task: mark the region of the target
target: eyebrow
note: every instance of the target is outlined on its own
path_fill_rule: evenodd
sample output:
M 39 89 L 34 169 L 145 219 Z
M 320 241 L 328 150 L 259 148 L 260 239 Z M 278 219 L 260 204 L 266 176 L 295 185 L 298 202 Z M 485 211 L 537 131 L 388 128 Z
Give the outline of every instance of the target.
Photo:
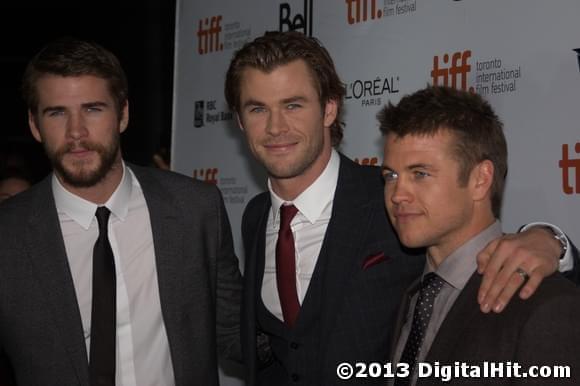
M 288 98 L 282 100 L 282 103 L 285 104 L 296 102 L 304 102 L 308 100 L 306 97 L 302 96 L 296 96 Z
M 404 169 L 408 170 L 419 169 L 417 168 L 434 170 L 435 168 L 431 165 L 423 163 L 415 163 L 417 164 L 412 164 L 405 167 Z M 381 168 L 383 171 L 388 170 L 394 171 L 394 169 L 387 165 L 382 165 Z
M 302 96 L 295 96 L 283 99 L 282 99 L 281 103 L 283 104 L 287 104 L 297 102 L 305 102 L 309 100 L 306 97 Z M 257 100 L 251 99 L 250 99 L 243 103 L 242 108 L 245 108 L 251 106 L 265 106 L 265 103 L 262 102 Z
M 81 104 L 81 107 L 85 109 L 87 108 L 102 107 L 107 107 L 110 105 L 106 103 L 101 101 L 96 101 L 94 102 L 89 102 Z M 41 113 L 44 114 L 52 112 L 61 111 L 66 110 L 66 107 L 57 105 L 58 106 L 49 106 L 42 109 Z
M 242 108 L 245 108 L 251 106 L 262 106 L 266 105 L 264 103 L 253 99 L 250 99 L 243 103 Z

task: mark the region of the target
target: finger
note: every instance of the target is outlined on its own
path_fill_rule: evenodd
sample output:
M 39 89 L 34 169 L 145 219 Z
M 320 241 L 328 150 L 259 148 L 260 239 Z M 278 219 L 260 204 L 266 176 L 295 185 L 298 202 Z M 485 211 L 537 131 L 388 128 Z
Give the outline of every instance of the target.
M 525 278 L 521 275 L 516 272 L 514 272 L 510 277 L 506 284 L 498 295 L 496 299 L 490 299 L 490 304 L 494 304 L 492 308 L 494 312 L 499 313 L 503 311 L 519 288 L 524 284 Z
M 520 298 L 527 299 L 533 295 L 541 283 L 545 276 L 543 275 L 541 271 L 537 270 L 529 274 L 530 276 L 528 280 L 522 288 L 519 293 Z
M 484 275 L 480 287 L 478 294 L 478 301 L 482 306 L 487 293 L 499 270 L 499 265 L 492 265 L 488 264 L 493 260 L 492 258 L 493 254 L 496 249 L 498 244 L 497 240 L 494 240 L 487 245 L 477 256 L 478 266 L 478 272 Z M 485 311 L 482 309 L 483 313 L 488 311 Z
M 516 249 L 513 256 L 509 259 L 504 260 L 504 265 L 497 274 L 492 282 L 484 300 L 488 307 L 497 312 L 502 310 L 517 290 L 525 280 L 516 271 L 521 268 L 526 272 L 531 272 L 534 268 L 527 266 L 525 257 L 521 254 L 517 253 L 517 249 Z M 522 280 L 515 280 L 519 278 Z
M 506 270 L 502 270 L 495 276 L 493 281 L 489 283 L 489 287 L 481 304 L 482 311 L 485 310 L 484 312 L 488 312 L 493 309 L 494 311 L 498 308 L 499 304 L 499 297 L 503 290 L 507 287 L 510 282 L 512 275 L 508 274 Z M 518 288 L 522 283 L 521 282 L 517 283 Z M 513 296 L 513 292 L 511 295 Z M 499 308 L 501 309 L 501 305 Z
M 490 260 L 492 255 L 496 248 L 499 241 L 496 239 L 487 244 L 485 248 L 478 253 L 476 258 L 478 267 L 478 271 L 481 275 L 484 272 Z
M 513 261 L 509 257 L 513 255 L 513 249 L 508 241 L 507 244 L 504 240 L 500 240 L 496 243 L 496 247 L 493 252 L 484 272 L 482 282 L 478 296 L 478 300 L 481 306 L 483 312 L 488 312 L 494 304 L 489 299 L 495 300 L 500 292 L 506 284 L 511 274 L 517 267 L 520 261 Z M 511 268 L 503 272 L 504 268 L 501 267 L 507 264 L 512 264 Z

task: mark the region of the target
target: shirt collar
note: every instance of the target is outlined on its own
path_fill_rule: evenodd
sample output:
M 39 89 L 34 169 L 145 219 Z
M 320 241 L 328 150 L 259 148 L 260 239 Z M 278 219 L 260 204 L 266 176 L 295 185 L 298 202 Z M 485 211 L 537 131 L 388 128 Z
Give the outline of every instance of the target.
M 82 198 L 66 190 L 53 172 L 51 183 L 56 206 L 58 212 L 64 213 L 86 230 L 88 229 L 94 217 L 98 205 Z M 132 189 L 132 173 L 122 162 L 123 174 L 121 181 L 111 196 L 103 206 L 107 207 L 114 216 L 124 221 L 127 215 Z
M 446 258 L 440 265 L 435 272 L 450 285 L 459 290 L 462 290 L 469 279 L 477 268 L 476 256 L 491 241 L 502 235 L 502 230 L 500 221 L 496 220 L 494 223 L 462 245 Z M 429 263 L 427 263 L 424 274 L 433 271 Z
M 285 201 L 277 195 L 272 189 L 270 180 L 268 180 L 268 187 L 271 198 L 271 207 L 274 223 L 276 223 L 280 207 L 287 202 L 293 204 L 308 221 L 313 224 L 318 220 L 325 208 L 333 199 L 337 184 L 340 164 L 340 158 L 336 150 L 332 149 L 331 155 L 328 163 L 323 171 L 317 179 L 305 190 L 291 202 Z

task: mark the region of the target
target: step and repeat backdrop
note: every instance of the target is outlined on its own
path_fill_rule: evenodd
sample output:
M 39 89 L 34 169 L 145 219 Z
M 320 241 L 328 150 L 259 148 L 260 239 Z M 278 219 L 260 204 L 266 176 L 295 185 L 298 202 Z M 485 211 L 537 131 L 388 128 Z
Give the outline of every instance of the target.
M 261 0 L 219 0 L 209 1 L 179 0 L 177 10 L 172 166 L 174 170 L 217 185 L 222 190 L 238 247 L 241 214 L 247 202 L 257 193 L 265 189 L 266 175 L 251 157 L 234 115 L 227 107 L 223 94 L 225 73 L 233 53 L 245 43 L 268 30 L 298 30 L 319 39 L 333 56 L 338 71 L 347 88 L 345 107 L 345 138 L 339 150 L 361 163 L 374 165 L 382 162 L 381 140 L 375 116 L 381 106 L 390 101 L 395 103 L 403 96 L 429 84 L 442 84 L 473 91 L 488 99 L 504 122 L 509 146 L 509 175 L 502 218 L 506 231 L 513 231 L 521 224 L 540 219 L 558 224 L 578 243 L 580 235 L 580 2 L 573 0 L 548 1 L 534 0 L 305 0 L 283 1 Z
M 234 114 L 228 110 L 224 97 L 224 77 L 232 54 L 246 42 L 270 30 L 297 30 L 319 39 L 331 53 L 347 91 L 344 120 L 346 124 L 344 141 L 339 150 L 362 164 L 381 165 L 382 145 L 375 116 L 381 106 L 390 101 L 396 103 L 403 96 L 429 84 L 447 85 L 479 93 L 489 100 L 503 121 L 509 147 L 509 172 L 503 211 L 504 231 L 514 231 L 522 224 L 541 219 L 557 224 L 579 244 L 580 236 L 580 2 L 573 0 L 548 1 L 544 0 L 282 0 L 220 0 L 208 1 L 178 0 L 177 10 L 172 167 L 176 171 L 217 185 L 222 191 L 230 217 L 238 254 L 243 258 L 240 237 L 240 220 L 245 205 L 255 194 L 265 189 L 267 177 L 248 151 Z

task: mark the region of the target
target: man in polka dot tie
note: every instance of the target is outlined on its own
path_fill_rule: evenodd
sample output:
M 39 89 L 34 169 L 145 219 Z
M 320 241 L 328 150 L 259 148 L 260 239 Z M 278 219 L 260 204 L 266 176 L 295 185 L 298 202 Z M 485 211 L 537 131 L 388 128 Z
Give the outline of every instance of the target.
M 580 378 L 580 357 L 577 352 L 580 345 L 580 295 L 571 283 L 558 274 L 547 277 L 534 296 L 526 301 L 516 297 L 502 313 L 482 314 L 475 299 L 483 277 L 477 272 L 476 254 L 490 241 L 502 234 L 499 218 L 504 183 L 507 170 L 507 147 L 500 121 L 491 108 L 479 95 L 443 87 L 429 87 L 403 98 L 397 106 L 389 104 L 379 114 L 381 130 L 385 137 L 383 173 L 385 181 L 385 201 L 390 219 L 402 243 L 411 248 L 426 247 L 427 260 L 422 277 L 409 289 L 407 301 L 400 310 L 393 359 L 396 376 L 395 385 L 434 385 L 448 380 L 452 384 L 529 384 L 548 385 L 576 384 Z M 555 377 L 539 378 L 519 376 L 535 366 L 552 366 L 557 365 L 570 366 L 571 376 L 563 379 Z M 523 282 L 529 279 L 529 273 L 520 267 L 517 271 Z M 434 370 L 445 366 L 455 371 L 450 376 Z M 485 370 L 491 362 L 502 368 L 494 373 Z M 522 367 L 517 371 L 512 370 L 515 364 Z

